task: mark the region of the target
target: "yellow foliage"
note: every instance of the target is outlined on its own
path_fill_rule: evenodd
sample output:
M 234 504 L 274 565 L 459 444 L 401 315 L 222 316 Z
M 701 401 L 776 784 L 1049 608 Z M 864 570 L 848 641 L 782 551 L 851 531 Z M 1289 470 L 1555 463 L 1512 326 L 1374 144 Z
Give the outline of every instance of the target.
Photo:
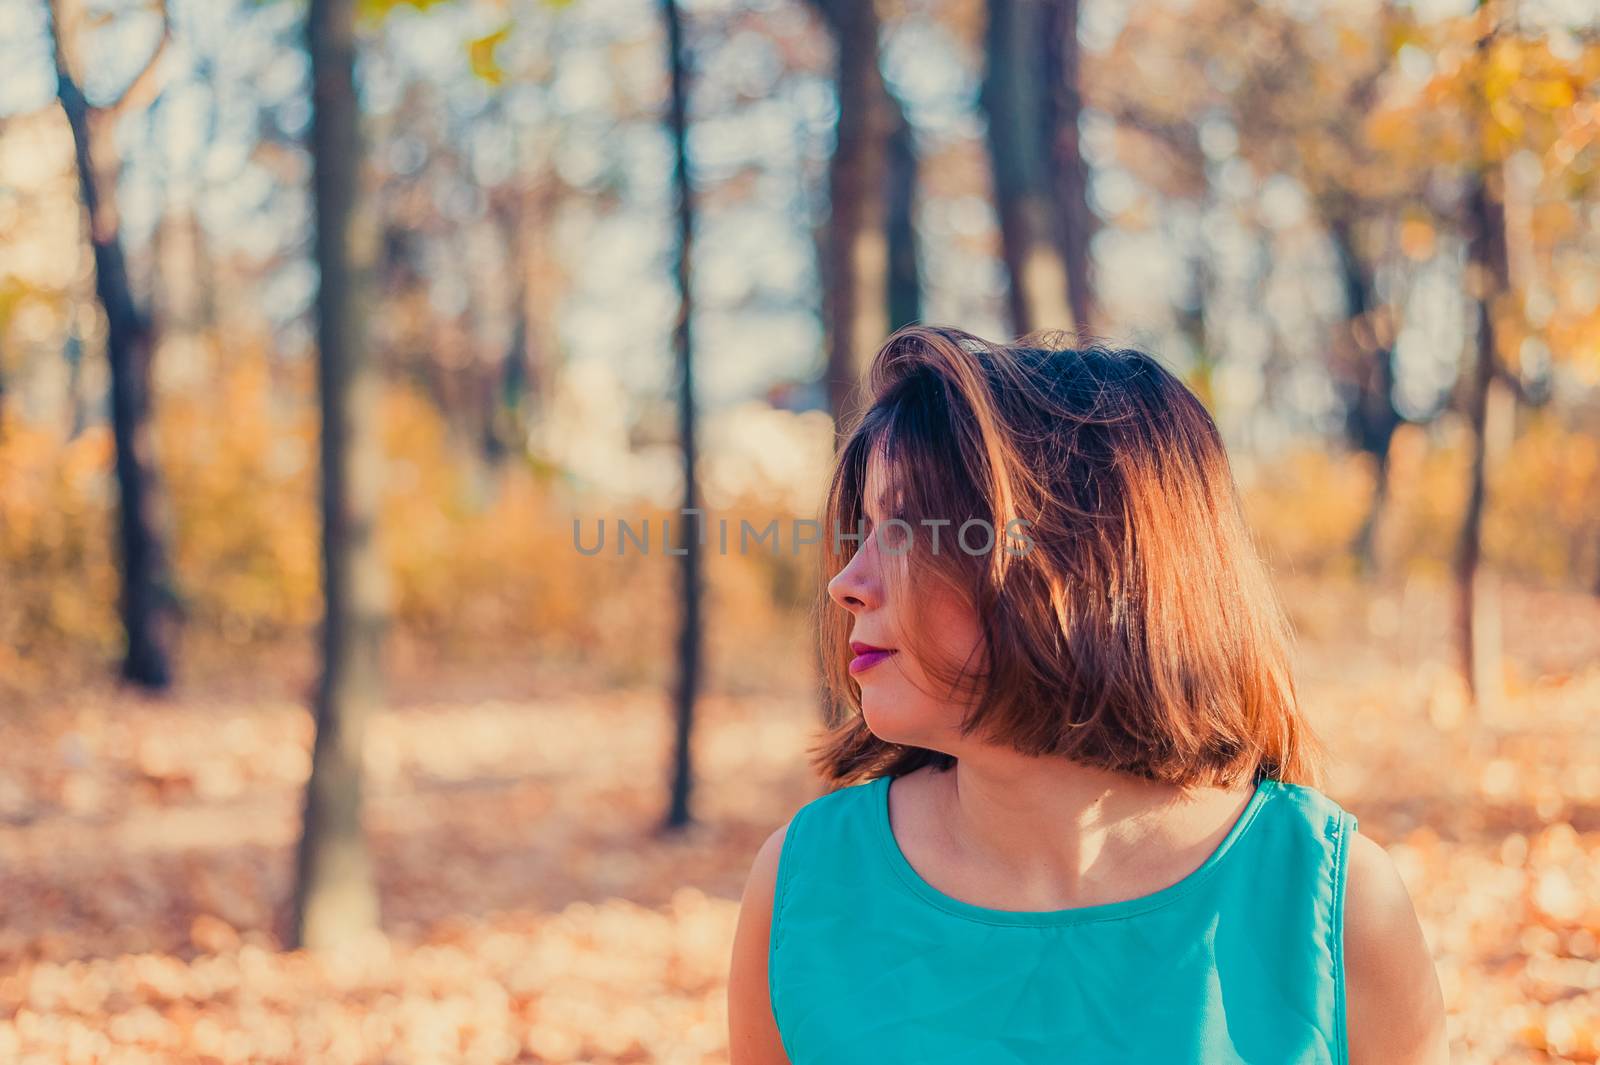
M 509 23 L 492 32 L 469 42 L 468 48 L 469 64 L 474 74 L 490 84 L 497 85 L 503 80 L 504 72 L 499 63 L 497 51 L 499 47 L 509 36 L 511 27 Z
M 113 654 L 119 642 L 114 565 L 114 513 L 110 505 L 111 438 L 108 430 L 96 427 L 74 438 L 11 418 L 0 422 L 0 645 L 9 651 L 0 664 L 0 687 L 33 685 L 56 678 L 54 654 L 65 644 L 98 656 Z
M 1492 471 L 1483 538 L 1484 558 L 1497 570 L 1515 578 L 1548 585 L 1591 581 L 1600 550 L 1600 438 L 1565 427 L 1552 415 L 1533 416 Z M 1373 480 L 1370 456 L 1332 453 L 1308 447 L 1288 452 L 1241 487 L 1250 522 L 1269 559 L 1284 575 L 1324 576 L 1341 574 L 1351 568 L 1350 550 L 1370 508 Z M 1378 552 L 1398 571 L 1448 575 L 1458 543 L 1466 495 L 1468 451 L 1459 425 L 1447 423 L 1431 433 L 1417 426 L 1401 426 L 1390 453 L 1389 499 L 1378 538 Z
M 265 358 L 236 356 L 209 388 L 162 398 L 155 421 L 157 451 L 170 520 L 172 569 L 190 627 L 220 633 L 232 643 L 298 629 L 316 621 L 319 573 L 316 534 L 316 426 L 309 402 L 284 405 Z M 298 394 L 307 395 L 308 385 L 298 381 Z
M 1368 116 L 1366 130 L 1371 145 L 1388 155 L 1390 165 L 1401 167 L 1467 163 L 1499 163 L 1523 148 L 1547 157 L 1558 170 L 1573 153 L 1569 149 L 1555 150 L 1569 134 L 1571 114 L 1591 91 L 1597 48 L 1585 48 L 1573 59 L 1554 53 L 1546 40 L 1520 37 L 1502 27 L 1482 50 L 1478 38 L 1490 25 L 1476 15 L 1446 21 L 1424 33 L 1406 37 L 1404 43 L 1433 52 L 1433 74 L 1418 95 L 1388 99 Z M 1461 139 L 1468 128 L 1476 131 L 1467 141 Z M 1469 144 L 1472 156 L 1462 155 Z
M 1310 445 L 1292 449 L 1271 465 L 1263 466 L 1241 489 L 1251 527 L 1277 570 L 1298 575 L 1324 575 L 1349 570 L 1348 550 L 1364 520 L 1373 478 L 1363 456 L 1333 454 Z
M 408 7 L 421 11 L 425 11 L 432 7 L 447 3 L 449 0 L 359 0 L 358 13 L 361 18 L 372 23 L 380 22 L 397 8 Z
M 1499 466 L 1492 484 L 1493 504 L 1486 520 L 1486 549 L 1501 565 L 1514 567 L 1520 574 L 1556 585 L 1576 572 L 1589 572 L 1600 541 L 1600 438 L 1564 428 L 1556 417 L 1541 413 L 1520 433 Z

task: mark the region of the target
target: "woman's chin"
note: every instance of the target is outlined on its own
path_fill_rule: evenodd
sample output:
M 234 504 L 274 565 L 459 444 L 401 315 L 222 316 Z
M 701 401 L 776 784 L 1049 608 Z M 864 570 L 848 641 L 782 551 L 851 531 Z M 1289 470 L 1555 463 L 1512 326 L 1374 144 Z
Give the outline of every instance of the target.
M 927 731 L 914 716 L 906 713 L 902 701 L 894 699 L 886 693 L 875 692 L 869 687 L 864 687 L 862 695 L 862 716 L 869 730 L 879 739 L 888 743 L 912 745 L 920 745 L 919 740 Z

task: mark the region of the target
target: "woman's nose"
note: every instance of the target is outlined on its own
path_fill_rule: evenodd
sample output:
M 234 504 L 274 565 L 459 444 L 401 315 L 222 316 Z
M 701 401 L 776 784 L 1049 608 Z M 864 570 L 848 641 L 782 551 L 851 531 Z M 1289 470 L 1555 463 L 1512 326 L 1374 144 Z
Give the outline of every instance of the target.
M 855 612 L 874 608 L 881 603 L 881 592 L 869 536 L 858 548 L 847 564 L 828 584 L 828 593 L 835 602 L 846 609 Z

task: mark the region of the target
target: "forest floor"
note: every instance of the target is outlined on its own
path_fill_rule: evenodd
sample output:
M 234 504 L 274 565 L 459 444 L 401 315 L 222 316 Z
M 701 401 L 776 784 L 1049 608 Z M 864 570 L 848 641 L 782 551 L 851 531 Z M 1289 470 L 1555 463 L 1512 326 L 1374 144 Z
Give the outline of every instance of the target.
M 819 790 L 803 764 L 818 712 L 807 693 L 706 697 L 697 726 L 696 826 L 680 836 L 659 835 L 670 736 L 667 700 L 657 691 L 587 691 L 573 679 L 512 666 L 405 678 L 370 728 L 368 829 L 379 874 L 386 935 L 333 961 L 280 949 L 311 734 L 300 673 L 277 671 L 147 699 L 97 688 L 65 693 L 0 718 L 0 1062 L 35 1063 L 725 1063 L 725 972 L 739 897 L 750 860 L 766 835 Z M 1302 697 L 1333 758 L 1327 788 L 1395 858 L 1413 895 L 1440 968 L 1457 1063 L 1600 1061 L 1600 605 L 1585 598 L 1509 590 L 1506 601 L 1507 699 L 1489 711 L 1469 712 L 1444 662 L 1447 604 L 1425 597 L 1299 592 Z

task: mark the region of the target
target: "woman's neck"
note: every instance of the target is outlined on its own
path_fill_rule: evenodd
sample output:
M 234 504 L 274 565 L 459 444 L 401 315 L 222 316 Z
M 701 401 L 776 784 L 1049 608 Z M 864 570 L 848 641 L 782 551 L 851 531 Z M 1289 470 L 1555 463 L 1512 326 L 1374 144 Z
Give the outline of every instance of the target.
M 1146 895 L 1183 879 L 1216 850 L 1248 803 L 1248 790 L 1205 788 L 1187 790 L 1123 774 L 1081 766 L 1058 758 L 1039 758 L 1006 752 L 976 757 L 965 755 L 948 772 L 918 771 L 920 800 L 913 802 L 908 834 L 930 863 L 955 870 L 980 870 L 983 883 L 972 883 L 987 894 L 1000 881 L 1007 896 L 1029 901 L 1000 908 L 1051 909 L 1093 905 Z M 953 882 L 964 876 L 952 871 L 945 876 Z

